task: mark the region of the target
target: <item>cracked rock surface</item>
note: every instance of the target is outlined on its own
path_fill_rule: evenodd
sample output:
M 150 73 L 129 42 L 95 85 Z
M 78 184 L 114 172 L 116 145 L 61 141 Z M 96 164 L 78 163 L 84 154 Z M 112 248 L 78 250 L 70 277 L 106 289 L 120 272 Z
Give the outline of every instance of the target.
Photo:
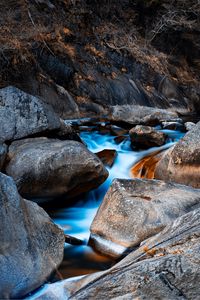
M 50 130 L 58 129 L 60 126 L 60 119 L 49 105 L 45 104 L 38 98 L 24 92 L 14 87 L 10 86 L 0 90 L 0 141 L 8 141 L 25 137 L 34 134 Z

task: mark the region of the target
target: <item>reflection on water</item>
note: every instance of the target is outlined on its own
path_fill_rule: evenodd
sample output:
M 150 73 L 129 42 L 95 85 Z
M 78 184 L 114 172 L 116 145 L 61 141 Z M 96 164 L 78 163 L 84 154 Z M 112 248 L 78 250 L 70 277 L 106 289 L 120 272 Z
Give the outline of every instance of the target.
M 76 246 L 66 245 L 64 261 L 59 269 L 60 274 L 60 279 L 91 273 L 95 271 L 107 269 L 114 263 L 107 258 L 94 253 L 87 243 L 89 236 L 89 229 L 93 219 L 100 204 L 113 179 L 116 178 L 131 178 L 130 170 L 132 166 L 142 158 L 147 155 L 158 150 L 166 149 L 173 145 L 177 140 L 181 138 L 183 134 L 179 132 L 170 130 L 161 130 L 169 136 L 167 143 L 161 147 L 156 147 L 143 151 L 134 151 L 131 148 L 130 139 L 127 137 L 122 143 L 118 144 L 115 141 L 115 136 L 107 134 L 105 135 L 98 132 L 81 132 L 80 136 L 87 146 L 89 150 L 95 153 L 104 149 L 113 149 L 117 150 L 118 155 L 112 168 L 108 168 L 109 172 L 109 177 L 100 187 L 86 194 L 79 202 L 72 205 L 74 206 L 52 211 L 50 214 L 56 224 L 62 227 L 65 233 L 81 239 L 85 241 L 85 246 Z

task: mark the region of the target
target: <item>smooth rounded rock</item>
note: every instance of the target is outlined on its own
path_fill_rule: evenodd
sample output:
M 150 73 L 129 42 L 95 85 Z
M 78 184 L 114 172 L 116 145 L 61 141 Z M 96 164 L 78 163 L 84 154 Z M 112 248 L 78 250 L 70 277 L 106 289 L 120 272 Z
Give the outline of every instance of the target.
M 137 125 L 136 127 L 132 128 L 129 132 L 130 137 L 132 146 L 138 148 L 144 149 L 152 147 L 161 146 L 165 143 L 166 137 L 166 136 L 164 133 L 157 130 L 149 126 L 147 126 Z
M 61 196 L 65 194 L 68 197 L 72 197 L 95 188 L 105 181 L 108 175 L 108 172 L 98 157 L 87 149 L 82 143 L 70 140 L 66 141 L 44 138 L 34 138 L 14 142 L 10 145 L 8 156 L 10 160 L 6 168 L 7 174 L 13 177 L 17 185 L 20 194 L 29 199 L 32 198 L 41 198 L 38 202 L 43 200 L 42 198 L 50 198 Z
M 112 257 L 117 258 L 138 245 L 147 238 L 157 233 L 176 218 L 191 210 L 200 206 L 200 190 L 182 185 L 167 183 L 162 181 L 138 179 L 129 180 L 123 179 L 115 179 L 112 184 L 99 208 L 90 228 L 91 233 L 90 240 L 90 244 L 98 251 Z

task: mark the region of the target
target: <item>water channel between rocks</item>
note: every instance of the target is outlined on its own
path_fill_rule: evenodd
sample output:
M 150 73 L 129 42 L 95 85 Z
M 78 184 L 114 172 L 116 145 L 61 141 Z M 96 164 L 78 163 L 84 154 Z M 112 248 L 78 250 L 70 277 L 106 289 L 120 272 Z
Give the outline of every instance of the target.
M 85 241 L 85 246 L 74 246 L 66 244 L 65 248 L 64 259 L 58 271 L 57 276 L 58 280 L 64 279 L 91 273 L 98 271 L 107 269 L 115 263 L 108 258 L 97 254 L 87 244 L 90 233 L 90 226 L 98 208 L 113 179 L 116 178 L 131 179 L 130 169 L 134 164 L 144 157 L 156 151 L 167 149 L 180 139 L 183 135 L 182 132 L 169 130 L 160 130 L 166 133 L 168 137 L 166 144 L 160 147 L 154 147 L 147 150 L 135 151 L 131 148 L 130 140 L 128 137 L 118 145 L 115 141 L 116 136 L 105 134 L 95 131 L 83 131 L 79 134 L 81 138 L 87 146 L 89 150 L 95 153 L 105 149 L 113 149 L 117 151 L 117 156 L 112 167 L 108 168 L 109 176 L 107 180 L 98 188 L 88 193 L 72 206 L 59 209 L 54 209 L 48 212 L 55 223 L 63 229 L 65 233 Z

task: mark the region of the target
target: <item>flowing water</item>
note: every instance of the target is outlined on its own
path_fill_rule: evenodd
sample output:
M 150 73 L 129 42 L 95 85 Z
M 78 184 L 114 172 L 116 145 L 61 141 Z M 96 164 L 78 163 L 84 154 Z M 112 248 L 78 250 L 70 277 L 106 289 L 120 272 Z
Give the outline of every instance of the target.
M 90 232 L 89 231 L 90 226 L 98 208 L 105 194 L 114 178 L 122 178 L 127 179 L 131 178 L 130 170 L 132 166 L 142 158 L 149 154 L 158 150 L 163 150 L 168 148 L 174 144 L 177 140 L 181 138 L 183 134 L 181 132 L 169 130 L 161 130 L 168 135 L 168 139 L 165 145 L 160 147 L 156 147 L 143 151 L 132 151 L 130 140 L 128 137 L 118 145 L 115 141 L 115 136 L 108 134 L 102 134 L 96 131 L 92 132 L 84 131 L 86 132 L 81 132 L 80 136 L 87 146 L 89 150 L 95 153 L 105 149 L 113 149 L 117 151 L 117 157 L 112 168 L 108 168 L 109 176 L 107 180 L 98 188 L 88 193 L 79 201 L 71 207 L 65 208 L 51 212 L 51 216 L 56 224 L 60 226 L 64 229 L 65 233 L 85 241 L 85 246 L 73 246 L 65 244 L 65 258 L 59 270 L 60 274 L 60 278 L 69 278 L 69 277 L 82 275 L 109 268 L 114 262 L 105 257 L 96 254 L 87 244 Z
M 92 191 L 81 197 L 79 201 L 73 204 L 73 206 L 60 209 L 55 209 L 49 212 L 55 223 L 59 225 L 65 232 L 65 233 L 85 241 L 85 246 L 74 246 L 65 244 L 65 253 L 63 262 L 58 271 L 57 280 L 66 279 L 73 280 L 73 277 L 91 273 L 102 270 L 108 269 L 114 262 L 103 256 L 96 254 L 87 244 L 90 232 L 89 231 L 90 226 L 98 208 L 113 179 L 118 178 L 130 179 L 131 177 L 130 171 L 132 166 L 144 157 L 156 151 L 166 149 L 170 147 L 182 137 L 183 133 L 177 131 L 167 130 L 161 130 L 169 136 L 164 146 L 151 148 L 144 151 L 134 151 L 131 147 L 130 139 L 127 135 L 125 140 L 118 145 L 115 141 L 115 136 L 108 134 L 103 134 L 97 131 L 87 131 L 81 132 L 80 136 L 90 151 L 95 153 L 105 149 L 113 149 L 117 151 L 117 157 L 112 168 L 108 168 L 109 176 L 105 182 L 95 190 Z M 37 292 L 25 299 L 33 300 L 45 290 L 49 288 L 50 284 L 46 284 Z M 59 294 L 61 281 L 60 283 L 56 284 L 55 288 Z M 61 299 L 65 299 L 64 295 L 62 295 Z

